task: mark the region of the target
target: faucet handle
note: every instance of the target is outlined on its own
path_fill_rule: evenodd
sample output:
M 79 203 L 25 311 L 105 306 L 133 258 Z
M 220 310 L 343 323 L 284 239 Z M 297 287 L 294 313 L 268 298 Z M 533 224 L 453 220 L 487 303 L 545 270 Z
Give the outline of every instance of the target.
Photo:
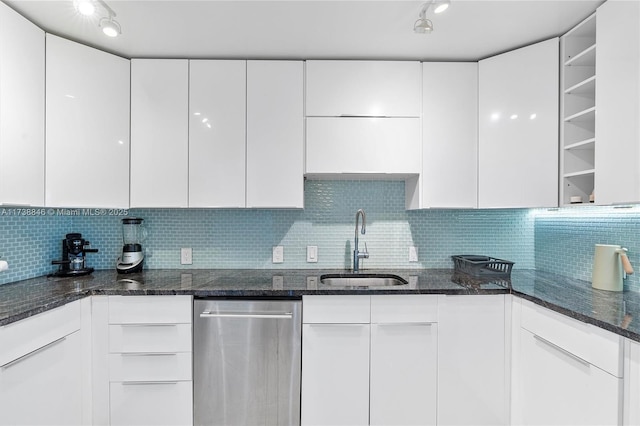
M 369 258 L 369 255 L 367 245 L 365 241 L 364 246 L 365 244 L 365 250 L 361 253 L 361 257 L 365 258 Z

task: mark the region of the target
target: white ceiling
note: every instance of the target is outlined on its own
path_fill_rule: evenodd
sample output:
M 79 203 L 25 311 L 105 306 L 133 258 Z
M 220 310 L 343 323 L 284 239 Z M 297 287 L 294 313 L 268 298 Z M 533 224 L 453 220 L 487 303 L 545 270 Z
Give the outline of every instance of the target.
M 443 14 L 426 13 L 436 27 L 430 35 L 413 34 L 413 25 L 424 1 L 376 1 L 292 0 L 288 1 L 152 0 L 105 0 L 117 14 L 116 20 L 122 25 L 122 35 L 114 39 L 103 36 L 97 25 L 97 19 L 88 19 L 76 13 L 71 0 L 2 0 L 7 4 L 49 32 L 127 57 L 187 58 L 310 59 L 384 59 L 473 61 L 562 34 L 593 12 L 603 0 L 451 0 L 451 7 Z

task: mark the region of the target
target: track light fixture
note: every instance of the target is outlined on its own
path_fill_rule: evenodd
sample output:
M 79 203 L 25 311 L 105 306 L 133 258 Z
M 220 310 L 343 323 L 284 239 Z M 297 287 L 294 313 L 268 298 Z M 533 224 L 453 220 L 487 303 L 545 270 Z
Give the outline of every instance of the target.
M 116 15 L 115 11 L 108 6 L 104 0 L 72 0 L 76 9 L 81 15 L 88 16 L 92 16 L 95 14 L 98 5 L 102 7 L 107 15 L 102 17 L 99 21 L 98 25 L 102 30 L 104 34 L 110 37 L 116 37 L 121 34 L 121 25 L 114 19 Z
M 430 19 L 426 18 L 426 14 L 429 8 L 433 6 L 434 13 L 438 14 L 444 12 L 448 8 L 450 4 L 450 0 L 431 0 L 426 3 L 424 3 L 419 14 L 419 18 L 415 21 L 414 26 L 414 32 L 418 34 L 430 34 L 433 30 L 433 24 Z

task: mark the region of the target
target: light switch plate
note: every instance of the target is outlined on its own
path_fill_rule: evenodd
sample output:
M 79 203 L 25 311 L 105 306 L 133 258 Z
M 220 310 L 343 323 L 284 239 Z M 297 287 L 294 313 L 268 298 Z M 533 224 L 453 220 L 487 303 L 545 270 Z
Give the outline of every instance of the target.
M 193 263 L 192 260 L 192 248 L 181 248 L 181 264 L 184 265 L 190 265 Z
M 418 262 L 418 258 L 417 249 L 415 246 L 410 246 L 409 249 L 409 262 Z
M 284 261 L 284 247 L 282 246 L 274 246 L 272 250 L 272 263 L 283 263 Z
M 307 246 L 307 262 L 310 263 L 317 263 L 318 261 L 318 246 Z

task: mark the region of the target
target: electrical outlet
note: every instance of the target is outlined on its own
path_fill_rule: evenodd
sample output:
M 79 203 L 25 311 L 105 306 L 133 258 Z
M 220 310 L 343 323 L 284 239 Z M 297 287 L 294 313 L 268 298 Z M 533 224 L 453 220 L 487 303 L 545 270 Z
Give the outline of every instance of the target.
M 318 261 L 318 247 L 316 246 L 307 246 L 307 262 L 310 263 L 317 263 Z
M 306 278 L 307 284 L 307 289 L 310 290 L 317 290 L 318 288 L 317 281 L 317 277 L 315 276 L 310 276 Z
M 181 248 L 181 264 L 184 265 L 190 265 L 193 263 L 192 260 L 192 248 Z
M 282 246 L 274 246 L 272 250 L 272 263 L 283 263 L 284 261 L 284 247 Z
M 284 277 L 281 275 L 276 275 L 272 277 L 272 286 L 273 290 L 283 290 L 284 286 Z
M 417 249 L 415 246 L 410 246 L 409 249 L 409 262 L 418 262 L 418 258 Z

